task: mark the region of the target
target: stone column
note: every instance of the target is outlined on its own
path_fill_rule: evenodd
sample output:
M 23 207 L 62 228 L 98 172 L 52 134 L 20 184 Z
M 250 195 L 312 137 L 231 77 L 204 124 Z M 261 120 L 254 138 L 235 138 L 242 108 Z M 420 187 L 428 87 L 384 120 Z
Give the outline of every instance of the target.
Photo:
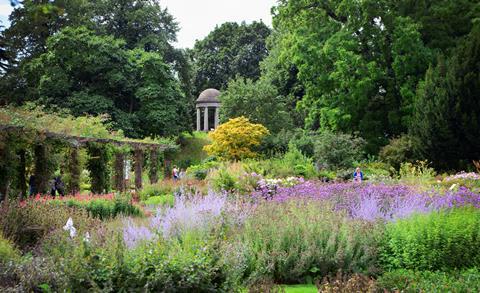
M 219 107 L 217 107 L 219 106 L 215 107 L 215 121 L 214 128 L 217 129 L 219 124 Z
M 204 131 L 207 132 L 209 131 L 208 124 L 208 107 L 205 107 L 204 110 Z
M 197 118 L 196 123 L 196 129 L 197 131 L 201 131 L 201 112 L 200 108 L 197 107 L 197 113 L 196 120 Z

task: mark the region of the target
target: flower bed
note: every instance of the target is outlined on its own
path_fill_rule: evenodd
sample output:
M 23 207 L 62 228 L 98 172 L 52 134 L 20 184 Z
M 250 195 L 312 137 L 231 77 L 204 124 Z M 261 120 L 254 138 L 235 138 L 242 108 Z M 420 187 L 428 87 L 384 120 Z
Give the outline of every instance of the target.
M 444 194 L 441 194 L 434 191 L 426 192 L 421 192 L 410 186 L 398 184 L 391 185 L 383 184 L 371 184 L 343 183 L 327 184 L 312 181 L 308 181 L 289 187 L 277 187 L 274 193 L 268 197 L 277 202 L 282 202 L 294 199 L 315 200 L 323 200 L 331 202 L 334 206 L 335 210 L 345 210 L 350 217 L 363 219 L 372 221 L 377 219 L 392 220 L 399 218 L 404 218 L 414 213 L 426 213 L 434 210 L 471 205 L 480 208 L 480 194 L 473 192 L 466 188 L 461 188 L 457 191 L 449 191 Z M 256 198 L 261 194 L 264 198 L 262 191 L 253 194 Z
M 58 197 L 36 195 L 35 197 L 21 202 L 20 205 L 25 206 L 29 200 L 34 203 L 39 203 L 55 205 L 64 205 L 70 207 L 83 209 L 87 211 L 92 217 L 96 217 L 102 219 L 113 218 L 119 215 L 132 216 L 139 216 L 143 215 L 142 209 L 135 203 L 129 195 L 116 195 L 112 193 L 108 194 L 101 194 L 97 195 L 93 194 L 84 195 L 56 196 Z

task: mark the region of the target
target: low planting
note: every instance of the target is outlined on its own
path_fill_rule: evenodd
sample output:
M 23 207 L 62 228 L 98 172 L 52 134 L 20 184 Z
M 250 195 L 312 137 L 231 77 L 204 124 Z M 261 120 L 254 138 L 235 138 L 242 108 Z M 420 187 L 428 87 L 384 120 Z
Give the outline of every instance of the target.
M 438 271 L 434 272 L 430 271 L 398 270 L 383 274 L 377 281 L 377 288 L 384 290 L 398 292 L 480 292 L 480 270 L 477 268 L 465 269 L 467 270 L 442 272 Z
M 267 280 L 277 283 L 302 283 L 308 280 L 317 279 L 339 270 L 349 273 L 376 273 L 375 267 L 378 249 L 378 240 L 380 236 L 380 227 L 374 223 L 358 220 L 349 220 L 345 214 L 332 211 L 331 206 L 318 202 L 291 201 L 287 203 L 265 204 L 260 205 L 246 221 L 244 226 L 237 232 L 232 243 L 225 246 L 225 261 L 231 265 L 231 275 L 248 284 L 253 284 Z
M 142 216 L 142 211 L 138 206 L 134 204 L 130 195 L 126 194 L 108 194 L 104 195 L 82 195 L 62 197 L 37 197 L 32 200 L 38 203 L 53 206 L 62 206 L 62 205 L 73 208 L 86 210 L 91 216 L 102 219 L 113 218 L 120 215 L 127 216 Z M 25 202 L 21 203 L 25 205 Z M 26 200 L 31 201 L 32 199 Z
M 0 233 L 0 265 L 6 264 L 7 263 L 11 261 L 17 260 L 20 256 L 19 252 L 15 247 L 13 242 L 7 239 L 3 236 L 1 232 Z
M 418 214 L 409 218 L 390 223 L 386 226 L 382 257 L 386 268 L 393 269 L 401 268 L 405 269 L 428 270 L 446 270 L 475 267 L 480 265 L 480 252 L 477 247 L 480 240 L 480 211 L 472 207 L 466 207 L 429 213 L 424 215 Z
M 165 194 L 167 195 L 152 196 L 147 198 L 146 200 L 142 201 L 143 204 L 147 206 L 168 206 L 172 207 L 173 206 L 175 202 L 175 197 L 172 195 L 174 194 Z
M 404 184 L 342 183 L 323 183 L 295 177 L 270 179 L 255 173 L 247 173 L 239 163 L 209 174 L 209 182 L 223 182 L 223 187 L 204 195 L 198 192 L 197 187 L 178 182 L 174 193 L 147 196 L 142 202 L 155 207 L 150 217 L 121 216 L 96 216 L 84 206 L 72 204 L 67 200 L 43 198 L 19 203 L 12 202 L 2 206 L 4 218 L 0 219 L 3 235 L 12 240 L 11 244 L 33 254 L 12 258 L 0 280 L 0 286 L 7 289 L 16 286 L 24 291 L 44 290 L 59 291 L 131 291 L 234 292 L 247 288 L 252 292 L 288 289 L 277 284 L 315 284 L 320 292 L 380 291 L 384 290 L 425 291 L 444 290 L 450 286 L 464 288 L 455 278 L 462 280 L 472 288 L 478 288 L 480 274 L 477 269 L 480 258 L 476 248 L 480 235 L 480 195 L 466 188 L 442 192 Z M 235 188 L 226 188 L 228 181 L 218 175 L 219 171 L 242 175 L 235 177 Z M 70 216 L 76 229 L 75 235 L 63 229 Z M 99 202 L 114 202 L 116 198 L 105 196 Z M 78 199 L 76 203 L 87 204 L 91 201 Z M 34 265 L 44 269 L 34 274 Z M 55 216 L 47 217 L 52 210 Z

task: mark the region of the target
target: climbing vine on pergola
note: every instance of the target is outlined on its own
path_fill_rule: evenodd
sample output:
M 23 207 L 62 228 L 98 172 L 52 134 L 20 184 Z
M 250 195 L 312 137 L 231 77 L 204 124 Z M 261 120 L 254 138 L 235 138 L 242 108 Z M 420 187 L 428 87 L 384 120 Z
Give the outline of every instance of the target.
M 106 117 L 75 117 L 68 115 L 57 115 L 49 114 L 38 108 L 29 109 L 21 108 L 2 108 L 0 112 L 0 200 L 7 198 L 10 194 L 17 195 L 21 199 L 27 195 L 26 186 L 27 150 L 32 154 L 33 176 L 35 181 L 36 193 L 48 193 L 48 183 L 54 171 L 50 157 L 62 148 L 67 155 L 63 163 L 67 178 L 66 187 L 68 193 L 78 193 L 80 189 L 80 171 L 79 153 L 82 148 L 86 149 L 88 156 L 86 167 L 90 171 L 91 185 L 91 191 L 95 193 L 101 193 L 110 191 L 110 161 L 114 157 L 114 188 L 121 192 L 125 191 L 124 170 L 125 157 L 132 153 L 134 158 L 135 186 L 137 190 L 142 188 L 142 175 L 145 152 L 149 155 L 149 177 L 151 183 L 158 182 L 158 159 L 160 153 L 177 147 L 173 141 L 166 139 L 149 139 L 137 140 L 124 137 L 122 131 L 116 132 L 110 131 Z

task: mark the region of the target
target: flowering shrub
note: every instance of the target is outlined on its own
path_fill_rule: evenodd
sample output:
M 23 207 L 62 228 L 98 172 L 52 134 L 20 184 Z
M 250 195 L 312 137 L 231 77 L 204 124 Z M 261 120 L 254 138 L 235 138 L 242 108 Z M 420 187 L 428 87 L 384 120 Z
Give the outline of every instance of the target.
M 246 215 L 246 211 L 230 203 L 227 199 L 226 195 L 219 195 L 211 192 L 207 195 L 188 198 L 184 196 L 177 199 L 173 207 L 165 209 L 158 209 L 157 214 L 149 219 L 148 226 L 142 225 L 136 225 L 131 221 L 127 221 L 123 230 L 124 240 L 127 246 L 131 248 L 135 247 L 141 242 L 155 239 L 159 236 L 164 239 L 180 237 L 186 233 L 191 232 L 198 233 L 202 235 L 209 232 L 214 227 L 223 223 L 221 220 L 230 220 L 234 225 L 242 222 Z M 225 212 L 229 214 L 228 219 L 222 217 Z
M 264 198 L 273 198 L 277 193 L 278 188 L 283 187 L 292 187 L 299 184 L 304 182 L 304 179 L 300 177 L 299 178 L 295 177 L 290 177 L 283 179 L 261 179 L 257 182 L 257 186 L 255 196 L 260 196 Z
M 310 181 L 305 182 L 291 187 L 277 187 L 271 198 L 278 202 L 282 202 L 292 199 L 305 199 L 322 200 L 331 202 L 336 210 L 345 210 L 350 217 L 363 219 L 373 221 L 377 219 L 392 220 L 399 218 L 404 218 L 414 213 L 424 213 L 445 208 L 459 207 L 468 205 L 472 205 L 480 208 L 480 194 L 471 191 L 465 188 L 461 188 L 456 192 L 450 191 L 442 195 L 435 192 L 421 192 L 407 185 L 365 184 L 346 183 L 326 184 L 321 184 Z
M 209 133 L 209 136 L 212 140 L 212 144 L 204 146 L 204 150 L 210 155 L 215 156 L 224 160 L 237 160 L 247 158 L 253 158 L 257 156 L 257 153 L 252 148 L 259 146 L 262 140 L 270 132 L 263 125 L 251 123 L 246 117 L 240 117 L 232 119 L 221 125 L 214 131 Z
M 72 218 L 79 235 L 83 235 L 88 231 L 94 231 L 100 224 L 100 220 L 91 217 L 86 210 L 73 208 L 66 205 L 48 204 L 41 204 L 37 201 L 33 200 L 29 200 L 21 203 L 15 202 L 3 203 L 0 207 L 0 229 L 4 236 L 12 240 L 21 249 L 28 248 L 40 244 L 45 240 L 47 236 L 55 234 L 59 230 L 61 235 L 66 235 L 62 228 L 70 217 Z
M 480 180 L 480 174 L 473 172 L 468 173 L 462 172 L 461 172 L 454 175 L 449 176 L 444 179 L 444 181 L 448 182 L 458 180 Z
M 265 280 L 271 280 L 276 283 L 288 283 L 305 282 L 307 278 L 314 278 L 336 272 L 340 270 L 346 273 L 375 272 L 376 268 L 377 239 L 380 234 L 379 226 L 362 220 L 349 220 L 344 213 L 332 211 L 331 207 L 322 202 L 316 201 L 290 201 L 285 203 L 265 202 L 259 205 L 250 217 L 248 217 L 242 229 L 237 232 L 234 240 L 225 245 L 223 254 L 226 262 L 229 266 L 229 274 L 234 278 L 243 279 L 247 286 Z

